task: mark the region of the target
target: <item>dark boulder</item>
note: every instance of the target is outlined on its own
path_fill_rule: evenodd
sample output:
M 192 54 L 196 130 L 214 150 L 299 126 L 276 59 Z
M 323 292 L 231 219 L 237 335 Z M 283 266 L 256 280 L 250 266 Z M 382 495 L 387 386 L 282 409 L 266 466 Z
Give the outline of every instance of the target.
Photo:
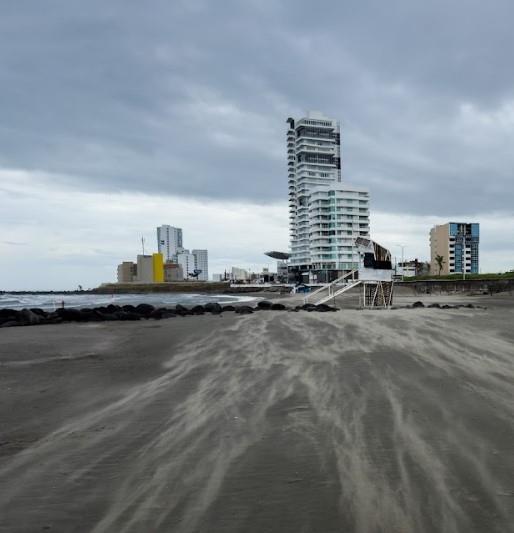
M 260 310 L 271 310 L 273 303 L 265 300 L 263 301 L 258 302 L 257 307 Z
M 60 317 L 61 317 L 63 321 L 80 321 L 81 319 L 81 314 L 80 310 L 71 308 L 60 308 L 56 310 L 56 314 Z
M 314 310 L 318 312 L 335 312 L 339 310 L 338 308 L 325 304 L 320 304 L 316 305 Z
M 254 312 L 253 308 L 252 308 L 248 306 L 238 306 L 237 308 L 236 306 L 235 313 L 238 314 L 251 314 Z
M 8 311 L 8 313 L 1 313 L 0 316 L 0 324 L 3 324 L 9 322 L 17 322 L 21 320 L 20 317 L 20 311 L 9 309 L 7 309 L 3 311 Z
M 175 317 L 176 313 L 172 310 L 165 308 L 160 308 L 156 309 L 151 313 L 150 318 L 158 320 L 168 318 Z
M 191 311 L 182 305 L 181 304 L 177 304 L 175 308 L 175 313 L 180 316 L 185 316 L 193 314 L 191 312 Z
M 280 303 L 273 303 L 271 306 L 271 310 L 278 311 L 282 311 L 287 309 L 287 308 L 284 304 Z
M 23 324 L 24 323 L 14 320 L 9 320 L 2 323 L 0 323 L 0 328 L 7 327 L 22 326 Z
M 97 313 L 96 313 L 94 309 L 89 308 L 85 308 L 80 310 L 80 316 L 77 321 L 84 322 L 88 322 L 99 321 L 101 320 Z
M 137 313 L 133 313 L 125 311 L 120 311 L 115 314 L 119 320 L 124 321 L 136 321 L 141 320 L 141 315 Z
M 150 313 L 149 318 L 153 319 L 158 320 L 162 319 L 163 315 L 163 309 L 161 308 L 157 309 L 155 309 Z
M 105 312 L 96 311 L 97 314 L 101 321 L 116 321 L 120 319 L 117 315 L 117 314 Z
M 45 320 L 46 325 L 47 324 L 58 324 L 63 322 L 63 318 L 56 313 L 57 312 L 53 312 L 48 314 Z
M 426 306 L 429 308 L 441 308 L 441 305 L 438 303 L 433 303 Z
M 7 308 L 2 308 L 4 309 L 0 309 L 0 318 L 16 316 L 20 312 L 18 311 L 13 309 Z
M 107 312 L 110 313 L 115 313 L 122 310 L 122 308 L 118 305 L 113 304 L 109 304 L 107 307 Z M 141 304 L 144 305 L 146 304 Z
M 425 306 L 422 301 L 417 301 L 412 304 L 412 308 L 424 308 Z
M 191 309 L 191 313 L 194 315 L 202 315 L 205 313 L 205 309 L 203 305 L 196 305 Z
M 141 303 L 136 306 L 135 311 L 136 313 L 145 317 L 150 317 L 151 313 L 153 312 L 155 308 L 153 305 Z
M 137 313 L 137 310 L 135 306 L 130 304 L 126 304 L 128 305 L 123 305 L 122 308 L 123 311 L 133 313 Z
M 222 307 L 222 311 L 225 312 L 235 311 L 236 308 L 232 305 L 227 305 Z
M 204 307 L 206 312 L 210 312 L 212 314 L 220 314 L 223 310 L 222 306 L 219 303 L 213 302 L 209 303 L 206 303 Z
M 315 311 L 317 307 L 315 304 L 307 303 L 308 304 L 304 304 L 299 308 L 301 309 L 310 312 Z
M 31 308 L 30 311 L 42 317 L 46 317 L 48 313 L 42 309 L 38 308 Z

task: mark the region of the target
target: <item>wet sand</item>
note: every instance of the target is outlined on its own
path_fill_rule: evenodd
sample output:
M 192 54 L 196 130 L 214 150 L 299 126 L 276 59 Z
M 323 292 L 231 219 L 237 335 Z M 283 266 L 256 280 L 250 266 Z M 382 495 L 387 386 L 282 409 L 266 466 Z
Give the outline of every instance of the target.
M 248 316 L 198 316 L 155 321 L 78 324 L 2 329 L 0 333 L 0 532 L 246 532 L 315 533 L 348 532 L 514 532 L 514 297 L 507 295 L 471 298 L 459 296 L 459 301 L 481 303 L 489 309 L 365 311 L 347 310 L 336 313 L 259 312 Z M 414 298 L 448 303 L 452 297 Z

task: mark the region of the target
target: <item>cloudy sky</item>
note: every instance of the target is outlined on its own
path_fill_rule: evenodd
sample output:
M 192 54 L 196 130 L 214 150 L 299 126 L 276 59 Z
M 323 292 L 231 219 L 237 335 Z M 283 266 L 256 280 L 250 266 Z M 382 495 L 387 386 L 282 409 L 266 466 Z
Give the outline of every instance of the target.
M 209 248 L 211 274 L 233 265 L 255 269 L 267 265 L 263 250 L 288 248 L 285 119 L 314 108 L 342 121 L 343 180 L 370 188 L 372 200 L 372 236 L 398 254 L 403 243 L 407 257 L 428 258 L 428 231 L 434 223 L 463 219 L 481 222 L 481 271 L 514 269 L 514 71 L 512 67 L 514 4 L 511 0 L 352 1 L 254 0 L 155 0 L 146 3 L 133 0 L 20 0 L 0 2 L 0 289 L 61 289 L 92 286 L 115 279 L 115 265 L 138 254 L 141 234 L 155 248 L 155 226 L 166 223 L 182 227 L 187 248 Z

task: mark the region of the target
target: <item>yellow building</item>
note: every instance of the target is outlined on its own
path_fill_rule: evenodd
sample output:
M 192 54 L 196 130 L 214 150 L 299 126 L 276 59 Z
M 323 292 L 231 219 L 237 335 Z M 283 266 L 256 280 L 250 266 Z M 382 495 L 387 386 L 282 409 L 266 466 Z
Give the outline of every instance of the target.
M 152 253 L 153 279 L 153 283 L 159 283 L 164 282 L 164 268 L 163 253 Z

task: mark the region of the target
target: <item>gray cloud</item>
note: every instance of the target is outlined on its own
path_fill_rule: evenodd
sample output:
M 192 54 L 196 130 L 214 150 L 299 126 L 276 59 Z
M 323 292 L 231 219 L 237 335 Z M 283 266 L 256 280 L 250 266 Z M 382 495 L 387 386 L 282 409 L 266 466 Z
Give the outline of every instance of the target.
M 511 30 L 514 4 L 508 0 L 489 3 L 468 1 L 417 3 L 406 0 L 389 2 L 354 1 L 317 3 L 296 1 L 155 1 L 149 6 L 134 2 L 49 0 L 43 9 L 38 1 L 20 0 L 3 7 L 0 28 L 0 166 L 58 173 L 65 182 L 83 190 L 142 191 L 202 198 L 251 200 L 255 202 L 286 201 L 285 118 L 313 108 L 342 119 L 344 179 L 370 187 L 374 206 L 384 211 L 450 216 L 495 210 L 512 213 L 514 155 L 511 148 L 514 135 L 514 72 L 510 67 L 514 36 Z

